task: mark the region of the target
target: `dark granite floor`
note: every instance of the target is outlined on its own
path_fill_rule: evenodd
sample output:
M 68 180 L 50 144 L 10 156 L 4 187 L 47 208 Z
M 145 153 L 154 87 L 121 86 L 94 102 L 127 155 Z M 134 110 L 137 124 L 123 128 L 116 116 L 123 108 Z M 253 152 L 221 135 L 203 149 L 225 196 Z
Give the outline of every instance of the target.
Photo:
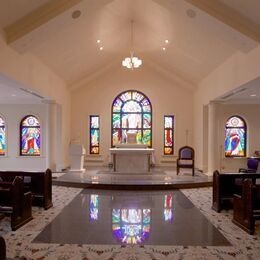
M 97 245 L 116 244 L 134 244 L 159 245 L 203 246 L 229 246 L 230 244 L 226 239 L 200 212 L 182 192 L 178 190 L 170 191 L 148 191 L 144 192 L 138 191 L 117 191 L 83 190 L 69 205 L 65 207 L 59 215 L 48 225 L 44 229 L 34 240 L 35 243 L 81 244 L 93 244 Z

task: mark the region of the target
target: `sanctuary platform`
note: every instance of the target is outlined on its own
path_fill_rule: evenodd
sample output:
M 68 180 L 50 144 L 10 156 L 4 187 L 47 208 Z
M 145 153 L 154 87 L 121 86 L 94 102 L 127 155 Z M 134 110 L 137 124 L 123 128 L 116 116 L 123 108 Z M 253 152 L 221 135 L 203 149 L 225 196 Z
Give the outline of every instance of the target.
M 107 167 L 93 167 L 87 167 L 84 172 L 66 172 L 63 174 L 57 174 L 57 178 L 53 179 L 53 184 L 56 185 L 82 188 L 105 189 L 137 190 L 156 190 L 169 189 L 192 188 L 205 187 L 212 186 L 212 177 L 204 174 L 198 171 L 195 171 L 195 176 L 192 176 L 189 169 L 180 173 L 177 177 L 176 170 L 171 167 L 155 167 L 150 169 L 150 172 L 140 174 L 132 173 L 134 174 L 121 172 L 114 173 L 113 170 Z

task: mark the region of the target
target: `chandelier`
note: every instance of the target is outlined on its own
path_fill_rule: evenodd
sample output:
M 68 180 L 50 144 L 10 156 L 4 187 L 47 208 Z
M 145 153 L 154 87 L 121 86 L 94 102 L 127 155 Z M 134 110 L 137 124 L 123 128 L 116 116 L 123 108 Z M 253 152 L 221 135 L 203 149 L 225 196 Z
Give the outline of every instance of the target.
M 137 57 L 134 56 L 133 45 L 133 20 L 131 20 L 131 46 L 130 57 L 126 57 L 122 62 L 122 66 L 128 68 L 128 69 L 132 69 L 140 67 L 142 64 L 142 60 Z

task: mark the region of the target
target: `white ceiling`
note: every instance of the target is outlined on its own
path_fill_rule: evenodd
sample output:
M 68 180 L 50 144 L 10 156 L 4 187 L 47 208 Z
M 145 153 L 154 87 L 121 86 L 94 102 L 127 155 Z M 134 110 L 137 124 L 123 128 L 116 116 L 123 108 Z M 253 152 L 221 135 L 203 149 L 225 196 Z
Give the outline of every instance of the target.
M 260 104 L 260 77 L 256 78 L 256 79 L 249 82 L 230 92 L 229 92 L 222 96 L 216 99 L 216 101 L 219 101 L 226 104 Z
M 70 87 L 74 83 L 92 76 L 110 64 L 116 63 L 120 66 L 122 59 L 130 53 L 130 21 L 134 20 L 134 53 L 143 60 L 143 67 L 147 63 L 155 64 L 168 73 L 182 77 L 186 81 L 195 85 L 229 57 L 238 51 L 247 52 L 258 46 L 256 42 L 204 12 L 182 0 L 83 0 L 82 2 L 42 26 L 42 30 L 31 34 L 30 42 L 37 38 L 42 39 L 29 47 L 27 51 L 35 55 L 58 75 L 65 79 Z M 0 28 L 4 28 L 48 2 L 50 0 L 0 0 Z M 260 0 L 219 0 L 224 4 L 232 8 L 255 23 L 260 23 Z M 72 19 L 71 15 L 74 10 L 80 10 L 82 14 L 78 19 Z M 194 18 L 190 18 L 186 13 L 191 11 L 196 14 Z M 44 38 L 39 37 L 44 30 Z M 101 44 L 97 44 L 97 39 L 101 39 Z M 169 39 L 169 44 L 165 44 L 165 39 Z M 103 51 L 99 50 L 100 45 L 104 47 Z M 57 31 L 47 30 L 51 27 Z M 161 50 L 166 46 L 166 51 Z
M 37 94 L 37 93 L 33 92 L 17 83 L 5 77 L 0 75 L 0 104 L 37 104 L 42 103 L 42 102 L 45 98 Z

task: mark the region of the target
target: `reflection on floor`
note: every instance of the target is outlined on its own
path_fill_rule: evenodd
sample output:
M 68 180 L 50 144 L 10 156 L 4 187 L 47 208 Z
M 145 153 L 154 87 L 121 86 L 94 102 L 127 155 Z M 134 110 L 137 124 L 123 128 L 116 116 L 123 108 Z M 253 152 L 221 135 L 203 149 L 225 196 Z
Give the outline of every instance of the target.
M 112 191 L 84 190 L 64 209 L 54 221 L 50 223 L 34 241 L 35 243 L 84 244 L 134 244 L 157 245 L 209 246 L 230 245 L 224 237 L 200 212 L 183 193 L 177 190 L 170 192 L 144 192 L 122 191 Z M 67 228 L 60 229 L 63 223 L 67 223 Z
M 31 242 L 64 210 L 66 210 L 66 206 L 81 193 L 82 189 L 53 186 L 53 199 L 54 207 L 46 211 L 40 208 L 34 207 L 33 212 L 34 219 L 23 227 L 12 233 L 10 227 L 9 218 L 5 218 L 0 221 L 0 234 L 4 236 L 7 244 L 7 257 L 13 259 L 66 259 L 113 260 L 123 260 L 127 259 L 140 260 L 168 260 L 181 259 L 185 260 L 196 259 L 242 259 L 240 260 L 248 259 L 253 260 L 260 259 L 260 225 L 257 226 L 257 233 L 251 236 L 232 223 L 232 211 L 224 211 L 218 214 L 211 209 L 212 197 L 212 188 L 207 188 L 180 190 L 184 195 L 189 198 L 198 209 L 220 232 L 231 244 L 231 246 L 196 246 L 170 245 L 116 245 L 95 245 L 81 244 L 39 243 Z M 167 192 L 162 194 L 161 200 L 159 209 L 155 204 L 151 203 L 150 222 L 151 226 L 149 235 L 144 241 L 149 241 L 157 232 L 153 227 L 153 223 L 156 218 L 160 218 L 166 226 L 172 221 L 176 223 L 177 219 L 175 213 L 175 201 L 178 201 L 173 192 L 172 201 L 170 196 L 166 197 L 163 196 L 172 194 Z M 85 215 L 86 223 L 92 218 L 94 223 L 96 223 L 96 218 L 102 218 L 102 212 L 112 205 L 106 205 L 104 210 L 98 206 L 98 210 L 99 214 L 97 214 L 97 204 L 101 205 L 96 196 L 92 197 L 90 206 L 91 210 Z M 137 219 L 138 211 L 134 212 L 124 212 L 124 219 L 128 221 L 129 217 Z M 142 222 L 146 222 L 150 219 L 148 212 L 142 212 Z M 68 228 L 68 222 L 61 223 L 58 232 Z M 185 232 L 182 237 L 189 239 L 191 232 Z M 123 209 L 125 206 L 117 203 L 115 209 Z M 72 224 L 76 229 L 79 225 L 76 218 Z M 112 211 L 110 217 L 107 221 L 111 226 Z M 204 229 L 204 223 L 196 228 L 199 229 Z M 105 195 L 107 194 L 103 191 L 95 195 Z M 189 218 L 188 213 L 182 217 Z M 132 209 L 137 209 L 133 203 Z M 164 216 L 164 209 L 166 209 L 166 213 Z M 146 207 L 140 209 L 150 209 Z M 117 215 L 115 211 L 115 221 Z M 172 214 L 170 213 L 171 209 L 172 204 Z M 111 227 L 110 231 L 113 235 Z

